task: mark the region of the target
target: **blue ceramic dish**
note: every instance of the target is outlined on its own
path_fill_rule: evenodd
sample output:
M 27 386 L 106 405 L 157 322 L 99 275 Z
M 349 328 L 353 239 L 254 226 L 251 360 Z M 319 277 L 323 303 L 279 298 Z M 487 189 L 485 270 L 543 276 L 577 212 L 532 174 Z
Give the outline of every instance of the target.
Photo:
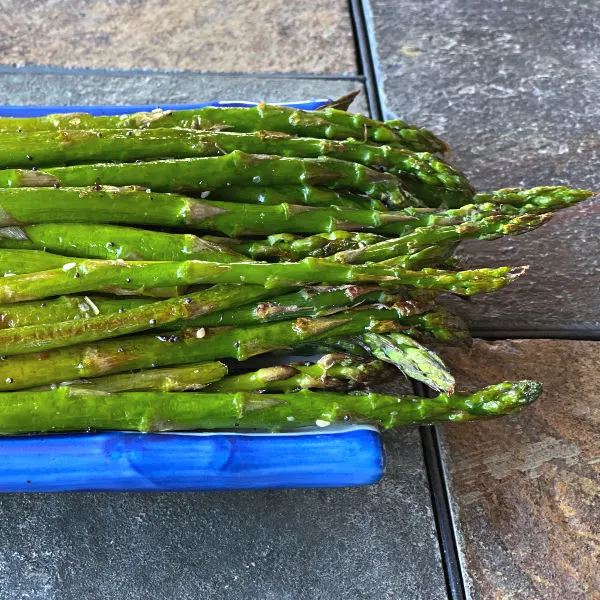
M 122 491 L 231 490 L 300 487 L 331 487 L 365 485 L 377 482 L 383 476 L 384 458 L 379 432 L 374 428 L 354 426 L 277 434 L 231 433 L 180 433 L 144 434 L 125 432 L 15 436 L 0 438 L 0 492 L 93 491 Z M 188 105 L 70 106 L 0 106 L 0 116 L 29 117 L 54 113 L 87 112 L 98 115 L 110 115 L 152 110 L 158 106 L 164 109 L 195 108 L 208 105 L 235 106 L 252 106 L 250 102 L 215 102 Z M 286 104 L 297 108 L 316 109 L 328 101 L 324 99 Z

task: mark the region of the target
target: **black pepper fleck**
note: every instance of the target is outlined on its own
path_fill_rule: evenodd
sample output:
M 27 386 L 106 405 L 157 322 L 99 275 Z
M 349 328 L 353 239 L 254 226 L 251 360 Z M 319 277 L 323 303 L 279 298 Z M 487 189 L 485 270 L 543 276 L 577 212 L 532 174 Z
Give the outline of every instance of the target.
M 240 342 L 236 341 L 236 343 L 235 341 L 233 345 L 234 347 L 235 348 L 239 348 L 240 346 Z
M 131 283 L 131 278 L 126 278 L 126 282 L 129 283 Z
M 41 306 L 42 308 L 46 306 L 46 303 L 45 302 L 41 302 L 40 304 L 40 308 Z
M 193 302 L 193 299 L 188 297 L 189 298 L 185 298 L 184 302 L 185 304 L 189 304 Z
M 0 361 L 1 359 L 2 361 L 6 360 L 7 356 L 5 355 L 1 355 L 0 357 Z
M 102 188 L 99 184 L 95 184 L 93 187 L 93 190 L 96 191 L 100 191 Z
M 152 325 L 156 325 L 156 319 L 150 319 L 149 324 Z
M 118 309 L 119 314 L 120 313 L 122 313 L 126 310 L 125 309 L 121 307 L 121 308 Z
M 60 186 L 61 185 L 57 182 L 56 182 L 54 183 L 53 184 L 53 188 L 58 189 Z
M 33 157 L 31 155 L 27 154 L 26 156 L 27 160 L 31 160 L 29 161 L 33 160 Z
M 125 350 L 121 347 L 119 347 L 118 349 L 117 347 L 117 352 L 121 353 L 122 352 Z
M 80 277 L 80 273 L 79 272 L 75 272 L 74 276 L 75 278 L 79 278 Z
M 131 131 L 127 131 L 125 135 L 128 136 L 128 137 L 133 135 L 133 132 Z
M 11 384 L 14 382 L 13 378 L 11 377 L 7 377 L 6 379 L 6 383 Z
M 96 133 L 97 137 L 101 138 L 102 137 L 102 133 L 100 132 L 98 132 Z

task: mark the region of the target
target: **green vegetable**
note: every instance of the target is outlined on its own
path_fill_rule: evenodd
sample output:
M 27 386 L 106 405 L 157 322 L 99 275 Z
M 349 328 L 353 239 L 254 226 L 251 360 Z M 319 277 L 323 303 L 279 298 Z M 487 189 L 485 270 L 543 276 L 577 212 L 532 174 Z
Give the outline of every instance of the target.
M 358 339 L 369 351 L 375 357 L 395 365 L 408 377 L 424 383 L 433 389 L 450 393 L 454 392 L 455 380 L 439 356 L 408 336 L 401 333 L 379 334 L 371 332 L 367 332 Z
M 51 187 L 57 185 L 68 187 L 76 187 L 100 185 L 121 186 L 135 185 L 150 189 L 154 192 L 191 192 L 200 193 L 231 185 L 264 185 L 268 186 L 304 184 L 325 185 L 333 189 L 348 189 L 397 204 L 409 199 L 398 178 L 392 174 L 376 171 L 365 166 L 325 157 L 310 159 L 247 154 L 237 150 L 224 156 L 127 163 L 107 163 L 48 168 L 43 171 L 30 171 L 22 169 L 9 169 L 0 171 L 0 187 Z
M 125 162 L 174 158 L 218 157 L 224 153 L 241 152 L 253 155 L 275 155 L 293 158 L 312 158 L 327 157 L 385 170 L 398 176 L 416 180 L 419 184 L 420 197 L 427 205 L 438 206 L 448 201 L 450 194 L 455 200 L 453 204 L 460 206 L 470 201 L 475 193 L 465 177 L 450 165 L 427 153 L 417 153 L 388 146 L 371 145 L 354 139 L 339 141 L 293 137 L 277 132 L 236 133 L 226 132 L 202 132 L 172 128 L 125 132 L 116 130 L 39 132 L 26 134 L 6 133 L 0 136 L 0 167 L 53 167 L 86 163 L 100 163 L 112 161 Z
M 427 322 L 422 318 L 414 317 L 399 318 L 396 310 L 365 310 L 351 311 L 314 319 L 305 318 L 253 326 L 221 327 L 211 329 L 190 327 L 177 333 L 160 335 L 137 335 L 71 346 L 45 352 L 41 361 L 39 354 L 26 354 L 11 356 L 0 362 L 0 391 L 23 389 L 64 381 L 88 378 L 134 370 L 231 358 L 245 360 L 253 356 L 324 339 L 358 334 L 371 330 L 384 332 L 398 330 L 408 326 L 419 327 Z
M 262 368 L 253 372 L 225 377 L 210 386 L 206 392 L 233 393 L 243 391 L 250 392 L 254 391 L 285 392 L 295 391 L 299 389 L 339 389 L 348 390 L 357 385 L 374 384 L 388 379 L 393 376 L 396 371 L 384 362 L 377 360 L 372 360 L 368 362 L 341 354 L 327 354 L 314 363 L 283 365 Z
M 0 302 L 18 302 L 54 296 L 92 291 L 110 291 L 123 294 L 138 295 L 149 289 L 173 286 L 226 283 L 241 283 L 263 285 L 268 288 L 281 287 L 296 287 L 313 283 L 343 284 L 349 282 L 360 284 L 369 282 L 411 286 L 466 295 L 489 292 L 503 288 L 525 272 L 526 267 L 515 268 L 505 267 L 454 272 L 427 268 L 415 271 L 388 265 L 371 264 L 363 265 L 346 265 L 323 259 L 307 258 L 295 263 L 233 263 L 227 264 L 197 261 L 173 262 L 140 262 L 87 260 L 67 262 L 61 268 L 6 277 L 0 283 Z
M 114 260 L 184 261 L 189 260 L 216 261 L 221 263 L 246 262 L 250 260 L 247 256 L 235 252 L 227 246 L 208 241 L 191 234 L 174 234 L 113 225 L 70 223 L 43 223 L 34 225 L 15 226 L 0 228 L 0 248 L 42 250 L 64 256 L 83 258 Z M 39 262 L 33 270 L 43 270 L 44 262 Z
M 363 139 L 418 150 L 435 152 L 446 149 L 446 145 L 429 131 L 403 123 L 391 127 L 361 115 L 329 108 L 318 111 L 307 111 L 261 103 L 255 107 L 206 107 L 198 109 L 171 111 L 156 110 L 152 112 L 126 115 L 95 117 L 85 113 L 57 114 L 34 118 L 0 118 L 0 131 L 28 132 L 33 131 L 90 129 L 94 130 L 111 129 L 181 128 L 186 129 L 247 132 L 262 131 L 280 132 L 311 137 L 344 140 L 348 138 Z
M 50 431 L 120 430 L 163 431 L 196 429 L 257 428 L 275 431 L 315 425 L 325 427 L 337 422 L 374 423 L 386 429 L 409 424 L 428 424 L 446 421 L 457 422 L 517 413 L 537 399 L 541 393 L 541 385 L 531 381 L 496 384 L 474 393 L 441 394 L 433 399 L 357 392 L 350 394 L 322 391 L 313 392 L 305 390 L 284 394 L 221 393 L 199 392 L 122 392 L 110 396 L 82 394 L 68 387 L 59 388 L 53 391 L 5 393 L 0 404 L 0 434 L 11 434 Z
M 130 308 L 126 311 L 43 325 L 32 325 L 0 330 L 0 355 L 10 355 L 37 352 L 88 342 L 111 338 L 156 328 L 212 312 L 243 305 L 256 300 L 261 300 L 275 295 L 278 290 L 269 290 L 261 286 L 249 285 L 217 285 L 210 288 L 190 294 L 183 298 L 170 299 Z

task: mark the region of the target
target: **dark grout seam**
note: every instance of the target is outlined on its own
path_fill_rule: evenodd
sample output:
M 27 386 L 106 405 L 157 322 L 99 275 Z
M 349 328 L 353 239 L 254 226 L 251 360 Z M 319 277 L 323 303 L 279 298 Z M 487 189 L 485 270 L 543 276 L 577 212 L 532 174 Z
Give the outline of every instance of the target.
M 475 328 L 469 328 L 473 338 L 480 338 L 489 341 L 496 341 L 510 339 L 549 339 L 581 341 L 600 341 L 600 328 L 593 327 L 571 328 L 559 328 L 555 329 L 551 328 L 543 329 L 519 330 L 493 329 L 488 328 L 479 330 Z
M 331 81 L 332 80 L 347 80 L 363 83 L 364 77 L 358 74 L 321 74 L 292 72 L 288 73 L 280 72 L 262 72 L 258 73 L 246 72 L 213 72 L 145 69 L 136 69 L 126 70 L 122 69 L 66 67 L 35 65 L 0 65 L 0 74 L 20 74 L 59 75 L 130 77 L 141 76 L 168 76 L 197 77 L 201 76 L 212 77 L 270 79 L 294 79 Z
M 365 19 L 363 2 L 360 0 L 349 0 L 349 8 L 353 29 L 357 62 L 359 67 L 359 74 L 363 77 L 366 94 L 368 107 L 371 117 L 381 121 L 383 117 L 381 106 L 381 100 L 378 89 L 376 76 L 370 42 Z
M 449 490 L 441 455 L 439 438 L 436 427 L 423 425 L 420 429 L 421 440 L 426 471 L 429 484 L 432 504 L 448 596 L 450 600 L 467 600 L 463 573 L 459 553 L 455 525 L 451 508 Z M 414 385 L 417 395 L 431 396 L 425 387 L 414 381 Z

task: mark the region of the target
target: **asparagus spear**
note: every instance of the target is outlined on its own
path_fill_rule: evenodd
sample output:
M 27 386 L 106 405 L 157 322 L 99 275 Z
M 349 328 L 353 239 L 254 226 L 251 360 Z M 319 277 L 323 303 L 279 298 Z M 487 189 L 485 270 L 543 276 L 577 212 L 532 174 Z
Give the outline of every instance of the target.
M 118 374 L 57 384 L 52 384 L 50 389 L 55 389 L 59 387 L 69 387 L 80 395 L 91 394 L 111 394 L 124 391 L 153 391 L 172 392 L 202 389 L 218 381 L 228 374 L 228 369 L 222 362 L 214 361 L 174 367 Z
M 13 304 L 0 305 L 0 329 L 20 327 L 35 325 L 42 325 L 72 320 L 82 319 L 98 315 L 104 315 L 126 310 L 150 303 L 152 300 L 146 297 L 113 297 L 91 296 L 61 296 L 61 297 L 39 301 L 24 302 Z
M 450 393 L 454 392 L 455 380 L 439 356 L 405 334 L 399 333 L 392 333 L 385 335 L 371 332 L 367 332 L 359 338 L 360 343 L 364 345 L 372 355 L 379 359 L 392 363 L 404 372 L 406 376 L 422 382 L 436 390 Z
M 40 354 L 27 354 L 8 357 L 0 363 L 0 390 L 17 390 L 64 381 L 88 378 L 157 366 L 185 364 L 231 358 L 242 360 L 261 354 L 329 338 L 360 334 L 368 330 L 384 332 L 425 324 L 427 320 L 414 317 L 398 318 L 397 311 L 371 309 L 347 312 L 315 319 L 305 318 L 246 327 L 188 328 L 175 334 L 157 335 L 137 335 L 56 349 Z
M 65 264 L 65 257 L 49 253 L 39 250 L 10 250 L 0 249 L 0 276 L 11 276 L 43 270 L 48 270 L 60 268 Z
M 0 355 L 12 355 L 43 351 L 81 343 L 91 342 L 139 332 L 174 323 L 182 319 L 189 319 L 211 312 L 244 305 L 255 300 L 262 300 L 276 294 L 278 290 L 268 290 L 262 286 L 252 285 L 217 285 L 210 288 L 188 295 L 184 298 L 175 298 L 131 308 L 125 312 L 100 315 L 89 318 L 42 325 L 34 325 L 0 330 Z
M 0 226 L 55 222 L 86 223 L 116 223 L 142 226 L 147 225 L 184 227 L 190 229 L 221 232 L 229 236 L 270 234 L 290 232 L 295 233 L 331 232 L 337 229 L 348 230 L 374 229 L 384 233 L 395 233 L 404 230 L 407 222 L 417 221 L 414 217 L 373 210 L 341 209 L 335 206 L 325 207 L 311 207 L 284 204 L 271 206 L 197 200 L 173 194 L 146 193 L 138 190 L 113 188 L 106 191 L 83 188 L 17 188 L 13 189 L 0 189 Z
M 408 316 L 422 313 L 432 308 L 433 302 L 433 295 L 426 292 L 403 290 L 383 290 L 376 286 L 362 286 L 351 285 L 336 287 L 305 287 L 293 293 L 279 295 L 266 301 L 203 315 L 184 322 L 175 323 L 175 326 L 209 327 L 250 325 L 263 322 L 267 323 L 301 317 L 318 317 L 328 315 L 361 305 L 374 305 L 393 309 L 401 316 Z
M 432 309 L 434 293 L 422 291 L 410 291 L 406 289 L 384 290 L 375 286 L 350 286 L 336 287 L 306 287 L 296 292 L 278 295 L 265 302 L 254 303 L 231 310 L 225 310 L 167 325 L 170 330 L 185 326 L 209 327 L 227 325 L 239 325 L 282 320 L 304 316 L 316 317 L 334 313 L 352 307 L 365 304 L 385 305 L 395 309 L 402 317 Z M 57 323 L 126 311 L 153 302 L 150 298 L 85 296 L 64 296 L 54 299 L 0 305 L 0 329 Z
M 234 263 L 226 264 L 198 261 L 170 262 L 138 262 L 89 260 L 66 262 L 62 268 L 6 277 L 0 283 L 0 302 L 16 302 L 90 291 L 108 291 L 129 295 L 140 295 L 144 290 L 171 286 L 226 283 L 242 283 L 262 285 L 268 288 L 281 287 L 296 287 L 313 283 L 327 282 L 331 284 L 351 282 L 361 284 L 369 282 L 411 286 L 466 295 L 491 292 L 503 288 L 525 272 L 526 267 L 501 267 L 493 269 L 479 269 L 455 272 L 428 268 L 417 271 L 386 265 L 373 264 L 361 265 L 346 265 L 327 260 L 310 257 L 295 263 Z
M 378 200 L 345 191 L 338 191 L 307 185 L 267 187 L 263 186 L 230 186 L 216 189 L 210 196 L 212 200 L 226 201 L 266 205 L 293 204 L 306 206 L 321 207 L 337 206 L 338 208 L 387 210 L 385 205 Z
M 371 262 L 380 262 L 428 245 L 445 244 L 456 242 L 466 239 L 484 239 L 488 240 L 509 235 L 518 235 L 532 230 L 546 223 L 552 217 L 549 213 L 540 215 L 525 215 L 512 218 L 498 215 L 493 215 L 481 220 L 455 225 L 419 228 L 410 233 L 398 238 L 383 241 L 359 248 L 342 251 L 333 255 L 332 259 L 347 264 Z
M 158 110 L 127 115 L 95 117 L 85 113 L 57 114 L 34 118 L 0 118 L 0 131 L 28 132 L 33 131 L 93 129 L 113 129 L 178 128 L 202 130 L 224 130 L 242 132 L 265 131 L 276 131 L 309 137 L 333 139 L 363 139 L 418 150 L 435 152 L 446 149 L 445 144 L 428 131 L 406 124 L 392 128 L 359 114 L 353 114 L 333 109 L 325 109 L 321 111 L 307 111 L 261 103 L 255 107 L 206 107 L 198 109 L 171 111 Z
M 542 212 L 552 212 L 576 204 L 597 195 L 596 193 L 587 190 L 575 189 L 564 186 L 541 186 L 528 189 L 520 188 L 507 188 L 485 193 L 476 194 L 473 201 L 476 204 L 491 204 L 510 205 L 517 209 L 533 212 L 534 207 Z
M 252 240 L 244 240 L 211 236 L 203 238 L 220 246 L 225 246 L 254 260 L 264 260 L 273 262 L 296 261 L 311 256 L 319 258 L 324 257 L 346 250 L 360 248 L 383 241 L 385 237 L 374 233 L 358 232 L 352 232 L 341 230 L 337 230 L 329 233 L 320 233 L 305 237 L 295 234 L 286 233 L 269 235 L 266 239 Z
M 37 250 L 5 249 L 0 249 L 0 277 L 15 276 L 30 273 L 50 271 L 54 269 L 63 268 L 74 264 L 71 257 L 53 254 Z M 175 297 L 181 295 L 186 289 L 182 284 L 157 288 L 149 287 L 139 291 L 139 295 L 161 298 Z M 103 291 L 122 294 L 124 290 L 115 290 L 109 283 Z
M 490 386 L 474 393 L 441 394 L 432 399 L 413 396 L 394 396 L 372 393 L 358 393 L 347 394 L 325 391 L 313 392 L 305 390 L 281 394 L 186 392 L 182 393 L 148 392 L 124 392 L 111 395 L 83 395 L 67 386 L 51 391 L 7 393 L 0 404 L 0 434 L 16 434 L 34 432 L 114 429 L 118 430 L 163 431 L 198 429 L 257 428 L 275 431 L 315 425 L 325 427 L 337 422 L 349 421 L 374 423 L 386 429 L 409 424 L 427 424 L 446 421 L 457 422 L 517 413 L 537 399 L 541 393 L 541 385 L 531 381 L 507 382 Z
M 212 241 L 208 241 L 191 234 L 174 234 L 113 225 L 69 223 L 41 223 L 41 224 L 0 228 L 0 248 L 43 250 L 65 256 L 84 258 L 115 260 L 183 261 L 188 260 L 217 261 L 221 263 L 240 262 L 249 262 L 249 258 L 234 251 L 226 245 L 219 245 Z M 38 265 L 35 270 L 41 270 L 44 266 Z M 63 266 L 56 263 L 54 267 Z
M 253 233 L 282 233 L 290 230 L 323 232 L 339 229 L 371 229 L 380 233 L 402 236 L 420 227 L 457 225 L 498 215 L 514 216 L 537 215 L 550 212 L 578 203 L 592 196 L 592 192 L 566 188 L 537 188 L 504 194 L 496 193 L 498 198 L 506 197 L 509 203 L 483 202 L 445 211 L 412 208 L 386 213 L 381 211 L 345 209 L 335 207 L 321 208 L 293 205 L 271 206 L 256 206 L 196 200 L 175 194 L 147 193 L 134 188 L 111 188 L 96 190 L 89 188 L 69 188 L 59 189 L 58 188 L 0 189 L 0 226 L 59 221 L 113 223 L 183 227 L 218 230 L 231 234 L 245 231 Z M 479 195 L 482 200 L 489 199 L 489 195 Z
M 365 166 L 325 157 L 311 159 L 247 154 L 236 150 L 226 155 L 211 157 L 154 161 L 135 163 L 106 163 L 48 168 L 43 171 L 30 171 L 22 169 L 7 169 L 0 172 L 0 187 L 50 187 L 56 185 L 71 187 L 102 185 L 120 186 L 135 185 L 150 189 L 154 192 L 204 192 L 231 185 L 264 185 L 271 186 L 304 184 L 325 185 L 333 189 L 346 189 L 398 204 L 411 199 L 402 187 L 400 180 L 393 174 L 376 171 Z
M 424 185 L 424 199 L 432 202 L 431 206 L 437 206 L 447 197 L 442 194 L 438 202 L 437 188 L 457 192 L 458 206 L 471 200 L 475 193 L 465 177 L 450 165 L 427 153 L 417 153 L 388 146 L 375 146 L 353 139 L 338 141 L 293 137 L 277 132 L 238 133 L 222 132 L 200 132 L 178 129 L 154 129 L 126 133 L 118 130 L 41 132 L 28 134 L 6 133 L 0 136 L 0 165 L 4 168 L 56 167 L 68 165 L 114 161 L 123 162 L 152 159 L 209 157 L 239 151 L 254 155 L 275 155 L 287 157 L 311 158 L 328 157 L 386 170 L 399 176 L 417 180 Z
M 249 392 L 257 391 L 282 392 L 288 392 L 300 389 L 338 389 L 349 390 L 356 386 L 381 382 L 391 377 L 396 371 L 383 361 L 373 360 L 367 362 L 342 354 L 327 354 L 314 363 L 300 363 L 267 367 L 248 373 L 227 376 L 210 385 L 206 392 L 231 393 L 244 391 Z

